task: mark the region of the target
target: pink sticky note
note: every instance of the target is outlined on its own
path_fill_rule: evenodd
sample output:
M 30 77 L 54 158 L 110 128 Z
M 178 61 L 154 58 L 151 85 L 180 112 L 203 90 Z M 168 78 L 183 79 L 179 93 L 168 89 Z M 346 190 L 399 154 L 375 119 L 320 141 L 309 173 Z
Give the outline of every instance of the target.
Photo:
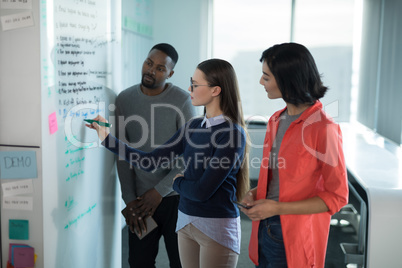
M 54 134 L 58 129 L 57 119 L 56 112 L 55 112 L 49 115 L 49 126 L 50 134 Z
M 34 248 L 30 247 L 15 247 L 14 250 L 14 267 L 17 268 L 34 267 Z
M 27 246 L 23 244 L 19 244 L 11 243 L 9 245 L 9 254 L 8 258 L 9 256 L 9 260 L 11 263 L 12 257 L 12 248 L 15 246 Z

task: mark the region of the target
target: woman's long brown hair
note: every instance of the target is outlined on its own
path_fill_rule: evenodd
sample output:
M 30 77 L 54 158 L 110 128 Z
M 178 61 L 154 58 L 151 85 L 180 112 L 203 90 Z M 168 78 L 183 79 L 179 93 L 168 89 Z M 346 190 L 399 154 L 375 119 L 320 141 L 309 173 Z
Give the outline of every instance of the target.
M 220 99 L 220 107 L 223 112 L 223 115 L 229 118 L 235 123 L 241 126 L 244 130 L 246 134 L 246 144 L 244 153 L 244 157 L 237 175 L 237 181 L 236 198 L 240 201 L 250 188 L 249 173 L 249 137 L 246 128 L 242 108 L 237 77 L 233 67 L 229 62 L 219 59 L 210 59 L 200 63 L 197 68 L 204 73 L 205 78 L 209 85 L 214 86 L 218 86 L 221 88 Z

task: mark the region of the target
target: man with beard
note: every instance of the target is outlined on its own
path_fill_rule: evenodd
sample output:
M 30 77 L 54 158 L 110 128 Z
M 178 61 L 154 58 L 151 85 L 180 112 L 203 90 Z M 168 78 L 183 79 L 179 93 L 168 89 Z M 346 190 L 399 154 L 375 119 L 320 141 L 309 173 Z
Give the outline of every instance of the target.
M 121 92 L 116 99 L 116 131 L 117 137 L 137 149 L 148 152 L 163 144 L 181 127 L 191 118 L 195 116 L 195 110 L 188 93 L 176 86 L 165 81 L 174 74 L 173 70 L 178 59 L 178 54 L 170 44 L 162 43 L 154 46 L 150 51 L 142 66 L 142 76 L 141 83 L 133 86 Z M 175 230 L 177 218 L 179 196 L 172 188 L 173 178 L 178 174 L 183 172 L 184 165 L 177 160 L 150 173 L 141 170 L 131 166 L 123 159 L 117 159 L 117 166 L 123 199 L 126 204 L 126 208 L 122 212 L 129 227 L 129 263 L 131 268 L 136 267 L 142 268 L 155 267 L 155 261 L 158 251 L 159 240 L 163 235 L 171 267 L 181 267 L 178 250 L 177 237 Z M 145 222 L 147 217 L 152 217 L 159 226 L 145 236 L 141 236 L 145 229 Z M 145 161 L 138 165 L 148 165 Z M 140 235 L 141 239 L 136 235 Z

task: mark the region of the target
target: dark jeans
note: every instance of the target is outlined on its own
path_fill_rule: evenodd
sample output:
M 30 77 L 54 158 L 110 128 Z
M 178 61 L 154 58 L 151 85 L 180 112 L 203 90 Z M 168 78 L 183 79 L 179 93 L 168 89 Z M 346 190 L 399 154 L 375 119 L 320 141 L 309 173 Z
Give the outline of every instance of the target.
M 287 266 L 286 255 L 283 240 L 282 230 L 279 216 L 274 216 L 264 220 L 260 222 L 258 236 L 259 266 L 255 266 L 258 268 L 286 268 Z
M 181 267 L 178 249 L 177 235 L 175 231 L 177 221 L 179 197 L 177 194 L 176 196 L 166 197 L 162 199 L 162 201 L 156 210 L 153 216 L 154 219 L 159 226 L 141 240 L 137 236 L 135 233 L 131 233 L 130 229 L 128 230 L 129 234 L 129 263 L 131 268 L 155 268 L 155 260 L 158 253 L 159 239 L 163 236 L 171 268 L 179 268 Z

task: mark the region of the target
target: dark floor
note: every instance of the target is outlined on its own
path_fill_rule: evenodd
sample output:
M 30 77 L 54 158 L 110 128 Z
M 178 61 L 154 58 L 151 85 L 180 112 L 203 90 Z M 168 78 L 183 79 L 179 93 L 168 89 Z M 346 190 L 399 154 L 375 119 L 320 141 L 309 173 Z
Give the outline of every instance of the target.
M 356 242 L 357 238 L 355 230 L 350 226 L 331 226 L 329 237 L 328 249 L 327 252 L 325 268 L 343 268 L 347 266 L 344 263 L 344 257 L 341 249 L 339 245 L 342 242 L 352 243 Z M 246 216 L 242 215 L 241 220 L 242 237 L 241 246 L 241 252 L 237 267 L 242 268 L 254 267 L 248 256 L 248 246 L 251 230 L 251 221 Z M 122 231 L 122 268 L 129 268 L 128 263 L 128 239 L 127 226 Z M 156 268 L 169 268 L 169 265 L 163 240 L 162 238 L 160 241 L 160 250 L 156 262 Z M 352 265 L 347 267 L 353 267 Z

